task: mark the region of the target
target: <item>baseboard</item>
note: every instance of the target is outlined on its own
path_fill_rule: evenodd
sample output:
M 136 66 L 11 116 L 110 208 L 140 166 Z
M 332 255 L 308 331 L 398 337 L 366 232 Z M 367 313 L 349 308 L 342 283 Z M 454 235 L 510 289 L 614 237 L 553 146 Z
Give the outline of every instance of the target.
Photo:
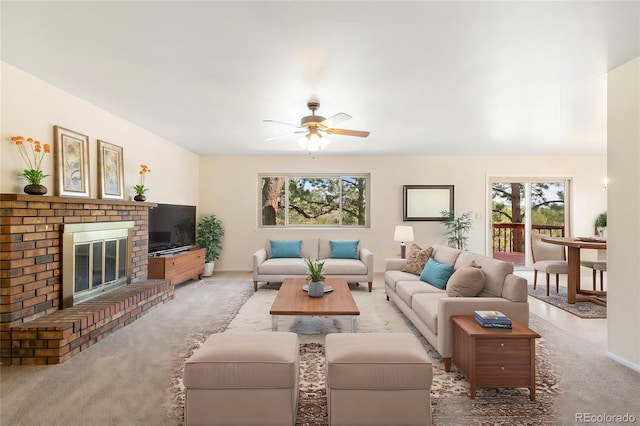
M 633 363 L 624 358 L 623 358 L 608 351 L 607 354 L 608 357 L 617 362 L 637 372 L 640 372 L 640 364 Z

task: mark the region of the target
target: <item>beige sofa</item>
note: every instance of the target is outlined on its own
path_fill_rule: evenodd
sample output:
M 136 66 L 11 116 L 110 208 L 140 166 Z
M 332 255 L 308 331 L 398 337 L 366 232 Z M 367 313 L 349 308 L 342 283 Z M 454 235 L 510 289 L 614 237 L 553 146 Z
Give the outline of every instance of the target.
M 450 317 L 454 315 L 473 315 L 474 310 L 499 310 L 511 318 L 527 326 L 529 319 L 529 307 L 527 299 L 527 280 L 513 274 L 513 264 L 442 245 L 434 245 L 432 257 L 439 263 L 454 265 L 453 271 L 474 263 L 483 270 L 485 285 L 476 297 L 448 297 L 447 292 L 420 280 L 418 275 L 402 271 L 406 259 L 387 259 L 385 270 L 385 288 L 388 300 L 393 301 L 430 343 L 443 357 L 446 371 L 450 371 L 453 340 L 453 332 Z
M 373 274 L 373 253 L 359 244 L 357 251 L 359 259 L 331 258 L 330 240 L 321 238 L 302 239 L 301 258 L 271 258 L 271 247 L 270 240 L 266 241 L 265 248 L 258 249 L 253 255 L 253 271 L 254 291 L 257 291 L 259 282 L 281 282 L 286 278 L 308 277 L 309 272 L 304 261 L 306 258 L 319 259 L 325 262 L 323 276 L 344 278 L 349 283 L 368 282 L 369 292 L 372 292 Z

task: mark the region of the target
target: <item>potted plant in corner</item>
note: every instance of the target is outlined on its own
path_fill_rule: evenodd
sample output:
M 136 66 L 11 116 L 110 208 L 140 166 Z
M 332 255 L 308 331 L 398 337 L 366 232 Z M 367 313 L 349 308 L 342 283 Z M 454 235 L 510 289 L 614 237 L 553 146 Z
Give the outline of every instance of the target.
M 599 214 L 596 219 L 594 224 L 596 228 L 598 234 L 602 239 L 606 240 L 607 236 L 607 213 L 606 211 L 604 212 Z
M 213 214 L 200 219 L 196 229 L 196 244 L 200 247 L 206 249 L 205 260 L 205 267 L 203 276 L 211 276 L 213 273 L 214 263 L 219 257 L 222 246 L 222 239 L 224 232 L 221 221 Z
M 444 235 L 450 247 L 453 247 L 459 249 L 467 249 L 468 234 L 472 228 L 471 212 L 466 212 L 457 218 L 453 211 L 445 211 L 447 210 L 441 212 L 444 226 L 448 229 Z

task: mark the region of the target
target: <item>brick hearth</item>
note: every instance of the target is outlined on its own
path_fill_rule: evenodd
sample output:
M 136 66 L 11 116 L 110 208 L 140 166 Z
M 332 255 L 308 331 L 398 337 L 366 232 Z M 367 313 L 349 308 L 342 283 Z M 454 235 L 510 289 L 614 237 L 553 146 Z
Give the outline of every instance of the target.
M 0 356 L 2 365 L 57 363 L 88 347 L 109 333 L 131 322 L 150 307 L 173 298 L 173 288 L 161 282 L 147 282 L 148 226 L 148 212 L 155 204 L 124 201 L 33 196 L 17 194 L 0 194 Z M 62 248 L 62 224 L 112 221 L 135 221 L 132 246 L 132 285 L 124 287 L 73 308 L 61 310 Z

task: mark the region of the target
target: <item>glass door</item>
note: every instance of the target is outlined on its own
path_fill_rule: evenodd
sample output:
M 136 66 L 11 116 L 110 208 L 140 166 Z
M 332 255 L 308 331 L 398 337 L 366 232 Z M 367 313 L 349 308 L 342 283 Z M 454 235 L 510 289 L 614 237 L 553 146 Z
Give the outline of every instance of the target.
M 555 236 L 569 235 L 568 192 L 571 180 L 563 178 L 491 178 L 491 208 L 490 239 L 492 258 L 513 262 L 515 266 L 525 267 L 531 265 L 530 246 L 530 236 L 532 232 Z

